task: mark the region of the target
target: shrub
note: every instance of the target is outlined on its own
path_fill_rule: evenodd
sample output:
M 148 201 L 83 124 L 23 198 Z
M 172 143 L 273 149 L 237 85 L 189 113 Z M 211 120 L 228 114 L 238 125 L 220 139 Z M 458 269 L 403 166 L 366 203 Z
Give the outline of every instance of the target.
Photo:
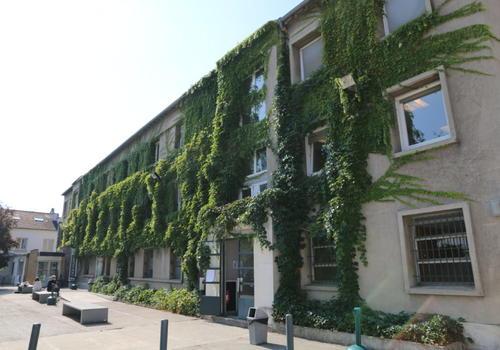
M 106 284 L 102 280 L 96 279 L 96 282 L 90 291 L 110 295 L 114 295 L 116 299 L 128 303 L 152 307 L 158 309 L 186 315 L 194 316 L 199 314 L 199 295 L 194 291 L 189 291 L 186 289 L 176 289 L 169 291 L 162 289 L 156 290 L 148 288 L 144 286 L 123 286 L 116 278 Z
M 385 313 L 371 309 L 366 305 L 362 305 L 362 331 L 365 335 L 417 342 L 434 345 L 446 345 L 457 341 L 464 342 L 463 327 L 460 322 L 447 316 L 437 315 L 427 315 L 417 314 L 413 315 L 403 312 L 396 314 Z M 342 306 L 335 300 L 324 302 L 306 300 L 302 302 L 279 304 L 274 304 L 273 316 L 276 321 L 283 322 L 286 314 L 291 313 L 294 318 L 294 324 L 301 326 L 315 328 L 335 330 L 354 333 L 354 317 L 351 311 L 346 312 Z

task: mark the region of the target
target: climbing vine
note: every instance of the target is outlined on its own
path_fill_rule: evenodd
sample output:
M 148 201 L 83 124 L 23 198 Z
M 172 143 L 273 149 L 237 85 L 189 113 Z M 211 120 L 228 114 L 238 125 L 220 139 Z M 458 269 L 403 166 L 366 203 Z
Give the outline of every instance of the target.
M 151 168 L 153 143 L 145 143 L 132 152 L 109 172 L 97 167 L 83 177 L 79 207 L 71 212 L 64 228 L 64 244 L 75 247 L 78 255 L 105 255 L 118 257 L 122 277 L 126 276 L 128 257 L 140 248 L 168 246 L 183 260 L 183 269 L 190 288 L 196 288 L 198 276 L 206 265 L 206 248 L 203 243 L 210 235 L 220 239 L 231 235 L 240 224 L 250 225 L 262 245 L 276 251 L 280 281 L 274 306 L 281 310 L 304 301 L 306 296 L 300 290 L 301 249 L 305 237 L 325 232 L 336 248 L 338 299 L 347 310 L 360 301 L 357 271 L 359 262 L 366 263 L 364 242 L 366 238 L 362 205 L 371 201 L 397 200 L 411 205 L 415 201 L 435 203 L 442 198 L 465 199 L 463 194 L 425 189 L 420 178 L 404 174 L 401 170 L 405 163 L 425 159 L 419 154 L 392 160 L 391 130 L 394 120 L 391 103 L 384 93 L 390 86 L 437 67 L 470 71 L 462 65 L 475 60 L 492 58 L 483 51 L 488 48 L 488 40 L 497 40 L 486 25 L 476 24 L 443 33 L 433 33 L 435 28 L 454 19 L 471 15 L 484 9 L 479 2 L 473 2 L 445 14 L 449 0 L 444 1 L 443 5 L 403 26 L 382 40 L 378 29 L 383 10 L 383 0 L 322 0 L 320 4 L 322 34 L 325 50 L 323 67 L 306 81 L 292 85 L 290 81 L 289 48 L 286 35 L 277 22 L 269 22 L 221 59 L 214 70 L 186 93 L 179 104 L 184 117 L 186 141 L 184 146 Z M 270 146 L 279 160 L 272 178 L 272 187 L 254 198 L 238 199 L 238 194 L 249 172 L 248 165 L 256 148 Z M 262 68 L 267 75 L 267 64 L 274 47 L 277 53 L 278 68 L 273 111 L 264 121 L 253 121 L 252 108 L 265 99 L 265 91 L 254 92 L 249 84 L 253 73 Z M 323 174 L 309 178 L 304 172 L 304 138 L 319 126 L 327 126 L 326 165 Z M 388 156 L 392 164 L 383 176 L 373 181 L 366 167 L 370 153 L 380 153 Z M 353 89 L 344 89 L 340 79 L 350 74 L 356 83 Z M 268 237 L 264 226 L 270 216 L 275 237 Z M 276 131 L 276 141 L 272 142 L 268 130 Z

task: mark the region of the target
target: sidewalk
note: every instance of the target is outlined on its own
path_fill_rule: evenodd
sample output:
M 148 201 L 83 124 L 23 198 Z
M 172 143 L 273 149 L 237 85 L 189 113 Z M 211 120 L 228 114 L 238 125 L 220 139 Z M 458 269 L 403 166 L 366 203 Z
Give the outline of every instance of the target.
M 261 346 L 253 346 L 248 344 L 248 331 L 245 329 L 217 324 L 200 319 L 111 301 L 85 291 L 62 290 L 62 296 L 71 301 L 89 302 L 107 306 L 109 310 L 109 324 L 84 326 L 71 319 L 61 315 L 62 301 L 55 307 L 40 304 L 32 300 L 29 294 L 0 293 L 0 350 L 8 350 L 27 349 L 32 324 L 38 322 L 42 323 L 38 350 L 121 349 L 159 349 L 160 320 L 169 319 L 169 328 L 168 349 L 253 349 L 284 349 L 285 336 L 274 333 L 269 334 L 269 344 Z M 295 349 L 314 350 L 343 350 L 347 347 L 321 343 L 295 338 Z

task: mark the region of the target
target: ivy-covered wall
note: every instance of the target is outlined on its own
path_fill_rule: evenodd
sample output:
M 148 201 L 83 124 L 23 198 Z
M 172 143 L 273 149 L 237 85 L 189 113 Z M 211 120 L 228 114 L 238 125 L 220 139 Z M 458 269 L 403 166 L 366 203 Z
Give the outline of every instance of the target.
M 121 274 L 125 279 L 128 257 L 139 248 L 169 246 L 183 259 L 183 269 L 190 288 L 196 288 L 198 275 L 206 266 L 206 248 L 203 242 L 210 234 L 224 239 L 240 224 L 250 224 L 261 244 L 277 253 L 276 263 L 280 274 L 279 288 L 275 297 L 275 309 L 282 311 L 307 299 L 300 288 L 301 248 L 306 237 L 324 233 L 336 245 L 338 300 L 346 311 L 359 302 L 358 263 L 367 263 L 364 244 L 366 237 L 362 207 L 366 202 L 392 200 L 437 202 L 440 198 L 465 199 L 464 194 L 446 191 L 431 191 L 422 185 L 421 179 L 397 172 L 402 165 L 419 159 L 419 155 L 393 159 L 390 135 L 394 117 L 389 99 L 383 94 L 388 87 L 423 72 L 442 66 L 448 69 L 464 70 L 462 64 L 470 61 L 492 58 L 481 53 L 495 37 L 486 25 L 473 25 L 441 34 L 433 34 L 433 29 L 452 20 L 472 15 L 483 10 L 480 2 L 473 2 L 451 12 L 446 12 L 446 4 L 405 25 L 381 41 L 378 29 L 383 9 L 383 0 L 324 0 L 319 3 L 321 15 L 320 31 L 325 44 L 324 66 L 309 79 L 301 83 L 291 85 L 288 38 L 281 22 L 269 22 L 219 61 L 216 69 L 185 94 L 180 103 L 186 129 L 186 142 L 182 148 L 156 164 L 154 177 L 148 167 L 150 144 L 137 154 L 127 177 L 105 188 L 98 173 L 90 175 L 78 209 L 71 211 L 64 227 L 64 244 L 75 247 L 78 255 L 111 255 L 118 258 Z M 249 89 L 248 79 L 257 69 L 266 68 L 272 46 L 278 49 L 278 80 L 274 95 L 272 117 L 260 122 L 250 122 L 251 108 L 266 97 Z M 248 173 L 248 165 L 254 150 L 265 145 L 271 148 L 278 160 L 278 167 L 272 175 L 272 187 L 254 198 L 236 199 Z M 326 166 L 322 175 L 308 178 L 304 171 L 304 137 L 320 125 L 327 125 Z M 367 160 L 370 153 L 386 154 L 391 160 L 389 171 L 374 182 L 367 171 Z M 354 90 L 344 90 L 339 79 L 350 73 L 356 83 Z M 271 217 L 275 238 L 272 245 L 268 240 L 263 224 Z M 270 142 L 270 130 L 275 130 L 276 144 Z M 320 210 L 310 211 L 317 204 Z M 181 204 L 176 191 L 180 190 Z

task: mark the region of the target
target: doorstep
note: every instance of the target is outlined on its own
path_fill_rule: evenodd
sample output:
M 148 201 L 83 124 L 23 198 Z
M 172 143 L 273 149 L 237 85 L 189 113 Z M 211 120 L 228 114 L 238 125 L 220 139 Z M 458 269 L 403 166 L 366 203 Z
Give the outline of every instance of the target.
M 368 350 L 465 350 L 466 348 L 463 343 L 457 342 L 444 346 L 431 345 L 391 339 L 384 339 L 376 337 L 362 335 L 362 343 Z M 355 335 L 350 333 L 319 329 L 298 326 L 294 326 L 294 336 L 301 338 L 327 343 L 342 345 L 351 345 L 355 343 Z M 282 323 L 273 323 L 270 326 L 273 331 L 284 334 L 285 332 L 285 325 Z

